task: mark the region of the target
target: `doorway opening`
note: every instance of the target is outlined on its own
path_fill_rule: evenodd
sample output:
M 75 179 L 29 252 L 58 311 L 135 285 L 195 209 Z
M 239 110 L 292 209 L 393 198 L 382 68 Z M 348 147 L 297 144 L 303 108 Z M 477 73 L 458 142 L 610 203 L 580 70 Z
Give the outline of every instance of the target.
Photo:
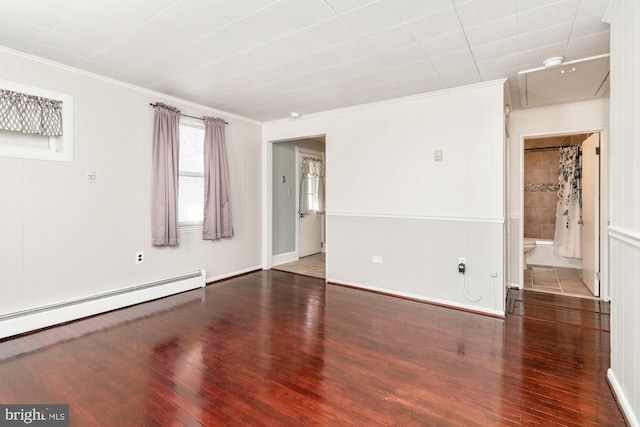
M 524 138 L 523 173 L 524 177 L 523 200 L 523 270 L 524 288 L 528 290 L 591 298 L 600 298 L 600 247 L 601 243 L 600 220 L 600 132 Z
M 326 275 L 325 253 L 326 247 L 326 216 L 324 212 L 325 180 L 325 137 L 323 136 L 311 137 L 272 143 L 272 191 L 271 214 L 272 240 L 271 248 L 272 254 L 272 264 L 271 268 L 324 279 Z

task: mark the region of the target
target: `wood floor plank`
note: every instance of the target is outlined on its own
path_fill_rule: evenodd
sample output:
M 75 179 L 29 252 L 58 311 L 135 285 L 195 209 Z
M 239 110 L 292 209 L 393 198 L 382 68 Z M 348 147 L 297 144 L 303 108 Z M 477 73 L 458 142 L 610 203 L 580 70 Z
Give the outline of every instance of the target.
M 520 291 L 509 295 L 507 319 L 495 318 L 333 285 L 325 285 L 323 280 L 275 271 L 260 271 L 207 286 L 201 289 L 74 322 L 0 342 L 0 403 L 68 403 L 73 426 L 302 426 L 391 425 L 414 426 L 624 426 L 624 421 L 605 380 L 609 361 L 608 305 L 599 301 L 566 299 Z

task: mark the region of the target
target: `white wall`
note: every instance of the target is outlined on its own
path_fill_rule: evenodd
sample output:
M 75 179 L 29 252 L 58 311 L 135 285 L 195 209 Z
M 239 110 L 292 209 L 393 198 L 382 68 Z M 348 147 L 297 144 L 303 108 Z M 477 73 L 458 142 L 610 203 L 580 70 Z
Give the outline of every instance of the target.
M 608 151 L 609 107 L 609 98 L 537 108 L 516 110 L 511 113 L 509 123 L 511 148 L 510 153 L 510 184 L 511 198 L 509 219 L 511 223 L 511 240 L 510 273 L 511 285 L 515 287 L 522 287 L 523 271 L 523 263 L 522 242 L 524 227 L 522 220 L 523 204 L 522 196 L 524 183 L 523 176 L 523 142 L 525 137 L 543 135 L 554 135 L 574 133 L 583 133 L 587 131 L 603 131 L 603 136 L 601 142 L 601 155 L 605 164 Z M 607 199 L 607 194 L 602 194 L 602 201 L 606 207 Z M 606 179 L 606 171 L 603 172 L 602 179 Z
M 640 298 L 640 199 L 640 173 L 638 168 L 640 164 L 640 87 L 638 81 L 640 70 L 640 6 L 636 0 L 622 0 L 611 5 L 619 4 L 617 8 L 611 10 L 611 127 L 611 224 L 609 228 L 611 301 L 611 366 L 608 375 L 626 415 L 632 426 L 640 426 L 640 320 L 639 316 Z
M 204 269 L 210 279 L 232 274 L 261 266 L 261 177 L 260 173 L 261 127 L 258 123 L 105 80 L 6 50 L 0 50 L 0 78 L 72 95 L 75 103 L 75 154 L 73 163 L 53 162 L 7 158 L 0 158 L 0 315 L 101 293 Z M 182 234 L 179 248 L 156 248 L 151 246 L 150 227 L 150 187 L 153 109 L 148 104 L 157 100 L 179 107 L 185 114 L 221 116 L 228 120 L 227 137 L 235 237 L 216 242 L 203 242 L 198 233 Z M 85 183 L 86 170 L 96 170 L 96 184 Z M 142 250 L 145 254 L 145 264 L 134 265 L 134 253 Z
M 503 82 L 499 81 L 315 115 L 299 119 L 265 123 L 262 133 L 268 160 L 269 142 L 311 135 L 326 134 L 327 196 L 327 280 L 493 313 L 503 313 L 504 159 L 503 128 Z M 467 258 L 466 288 L 472 299 L 482 297 L 475 303 L 465 297 L 462 287 L 463 277 L 456 270 L 459 255 Z M 443 149 L 443 160 L 437 163 L 433 158 L 435 149 Z M 382 256 L 382 264 L 372 263 L 372 256 Z M 268 200 L 271 189 L 267 187 L 265 193 Z

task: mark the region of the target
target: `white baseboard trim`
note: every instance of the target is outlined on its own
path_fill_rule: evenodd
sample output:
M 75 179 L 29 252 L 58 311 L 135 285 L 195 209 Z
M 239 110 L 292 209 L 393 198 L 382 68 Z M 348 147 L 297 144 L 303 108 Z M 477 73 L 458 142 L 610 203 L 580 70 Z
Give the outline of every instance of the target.
M 511 282 L 509 286 L 510 286 L 511 289 L 522 289 L 525 288 L 521 285 L 523 284 L 516 283 Z
M 275 266 L 290 262 L 297 261 L 299 258 L 298 254 L 295 250 L 291 252 L 281 254 L 273 255 L 272 260 L 272 266 Z
M 153 300 L 205 286 L 205 269 L 197 272 L 133 286 L 109 292 L 93 295 L 49 305 L 29 309 L 0 316 L 0 338 L 4 338 L 106 312 Z
M 634 409 L 627 398 L 625 393 L 616 377 L 615 373 L 611 367 L 607 371 L 607 377 L 616 397 L 618 404 L 622 411 L 627 421 L 631 427 L 640 427 L 640 423 L 638 419 L 638 414 L 634 413 Z
M 426 302 L 445 307 L 490 315 L 492 316 L 505 317 L 504 311 L 500 310 L 494 310 L 476 306 L 434 298 L 427 297 L 420 295 L 381 288 L 328 278 L 326 281 L 329 284 L 343 285 L 381 293 L 401 297 L 403 297 Z
M 229 273 L 222 274 L 217 276 L 209 277 L 206 279 L 206 283 L 216 282 L 236 276 L 251 272 L 264 269 L 262 265 L 258 265 L 256 266 L 247 268 Z

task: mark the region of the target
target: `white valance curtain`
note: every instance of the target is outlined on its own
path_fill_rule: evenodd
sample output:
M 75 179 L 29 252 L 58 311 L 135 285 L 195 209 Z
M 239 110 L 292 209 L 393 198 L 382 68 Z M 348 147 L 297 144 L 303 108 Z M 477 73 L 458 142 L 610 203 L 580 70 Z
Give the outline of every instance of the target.
M 306 156 L 302 155 L 300 162 L 299 215 L 305 215 L 311 212 L 324 213 L 324 179 L 323 162 L 320 158 L 313 156 Z
M 179 129 L 180 110 L 158 102 L 155 106 L 153 136 L 152 181 L 152 210 L 151 214 L 152 224 L 152 244 L 158 246 L 174 246 L 179 244 L 178 213 Z
M 63 103 L 62 101 L 45 98 L 13 91 L 0 89 L 0 129 L 31 134 L 38 134 L 46 136 L 58 136 L 62 135 L 62 113 Z
M 225 135 L 225 120 L 218 118 L 204 117 L 205 132 L 204 141 L 204 182 L 205 186 L 203 236 L 203 240 L 215 240 L 225 237 L 232 237 L 234 233 L 231 214 L 229 173 Z
M 561 148 L 559 166 L 559 185 L 557 202 L 554 247 L 554 254 L 559 256 L 577 258 L 581 258 L 582 189 L 582 146 L 577 145 L 569 147 Z

